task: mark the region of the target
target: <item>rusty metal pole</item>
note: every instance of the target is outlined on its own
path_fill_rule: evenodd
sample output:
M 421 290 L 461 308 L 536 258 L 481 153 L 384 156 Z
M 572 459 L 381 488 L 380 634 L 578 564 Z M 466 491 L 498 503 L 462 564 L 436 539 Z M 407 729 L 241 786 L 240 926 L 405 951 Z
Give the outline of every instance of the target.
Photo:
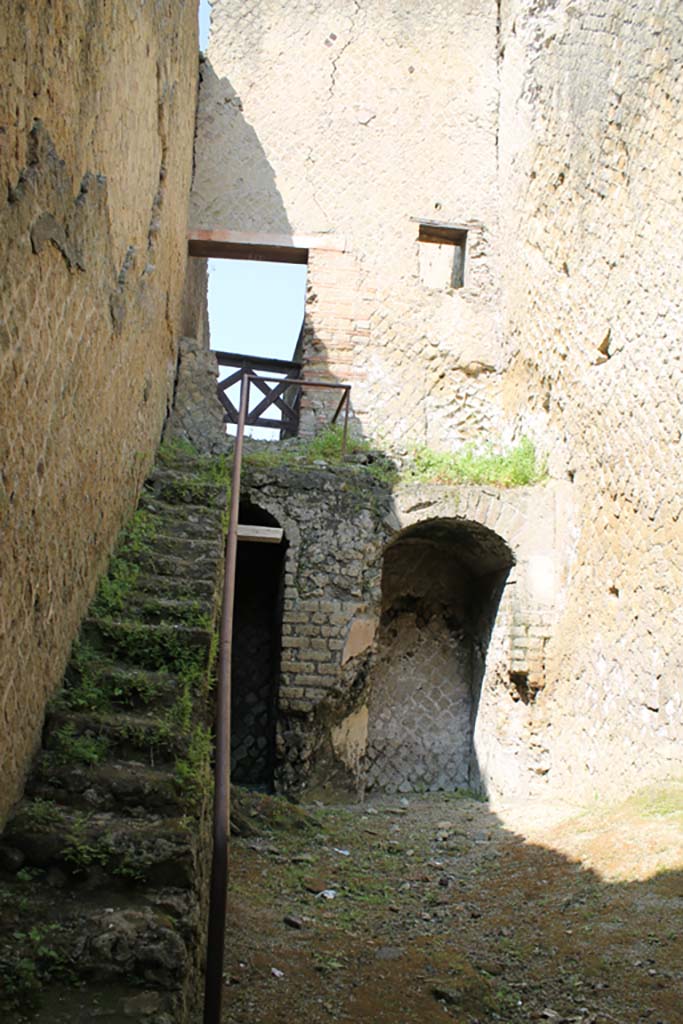
M 232 638 L 234 610 L 237 534 L 244 432 L 248 406 L 250 380 L 247 371 L 242 374 L 239 412 L 233 459 L 230 518 L 226 546 L 219 656 L 219 666 L 216 705 L 216 716 L 213 853 L 211 874 L 205 986 L 204 1024 L 220 1024 L 222 997 L 228 870 L 228 847 L 230 812 L 230 717 Z
M 345 401 L 344 410 L 345 408 L 344 417 L 342 443 L 342 456 L 344 456 L 346 452 L 348 429 L 349 411 L 350 397 L 350 387 L 345 392 L 344 397 Z

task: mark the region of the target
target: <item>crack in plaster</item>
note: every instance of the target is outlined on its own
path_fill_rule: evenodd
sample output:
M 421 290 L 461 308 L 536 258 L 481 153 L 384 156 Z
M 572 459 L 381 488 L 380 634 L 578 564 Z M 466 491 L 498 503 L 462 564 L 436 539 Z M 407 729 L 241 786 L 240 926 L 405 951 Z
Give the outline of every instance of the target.
M 353 41 L 353 35 L 355 27 L 355 22 L 354 15 L 357 15 L 362 11 L 358 0 L 354 0 L 355 13 L 351 15 L 350 21 L 349 39 L 341 48 L 337 56 L 332 59 L 331 64 L 331 69 L 330 84 L 328 94 L 329 99 L 333 99 L 336 82 L 336 77 L 338 68 L 338 64 L 342 57 Z

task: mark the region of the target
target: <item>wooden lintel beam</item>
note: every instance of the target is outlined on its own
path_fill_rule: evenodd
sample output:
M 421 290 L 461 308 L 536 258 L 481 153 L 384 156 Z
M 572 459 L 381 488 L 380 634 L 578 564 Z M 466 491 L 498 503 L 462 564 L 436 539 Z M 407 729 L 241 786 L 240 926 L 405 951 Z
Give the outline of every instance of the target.
M 275 235 L 216 229 L 211 230 L 193 229 L 188 233 L 188 250 L 190 256 L 213 258 L 264 260 L 275 262 L 298 263 L 305 264 L 308 260 L 309 250 L 345 251 L 345 239 L 330 235 Z
M 244 541 L 279 544 L 283 538 L 283 528 L 268 527 L 244 524 L 238 524 L 237 529 L 237 540 Z

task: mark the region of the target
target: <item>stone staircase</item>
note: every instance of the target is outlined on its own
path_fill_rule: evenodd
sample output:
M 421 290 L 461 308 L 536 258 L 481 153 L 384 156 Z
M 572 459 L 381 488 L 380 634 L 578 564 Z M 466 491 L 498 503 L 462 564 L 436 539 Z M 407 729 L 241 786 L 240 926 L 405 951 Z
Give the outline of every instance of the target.
M 34 762 L 23 800 L 0 838 L 0 1019 L 4 1022 L 129 1024 L 132 1019 L 157 1024 L 195 1021 L 197 1017 L 203 955 L 209 851 L 210 742 L 210 691 L 216 642 L 217 595 L 222 566 L 227 480 L 222 460 L 196 456 L 179 444 L 163 449 L 145 488 L 137 512 L 123 534 L 73 650 L 63 686 L 46 715 L 42 747 Z

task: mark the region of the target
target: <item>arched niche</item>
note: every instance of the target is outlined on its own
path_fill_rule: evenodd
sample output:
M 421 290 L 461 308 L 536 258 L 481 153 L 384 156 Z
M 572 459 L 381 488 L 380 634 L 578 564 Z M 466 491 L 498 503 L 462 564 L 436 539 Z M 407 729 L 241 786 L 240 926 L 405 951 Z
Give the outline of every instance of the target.
M 428 520 L 405 529 L 385 550 L 382 573 L 382 606 L 377 655 L 371 673 L 368 703 L 368 738 L 364 765 L 365 789 L 389 792 L 451 790 L 468 785 L 473 775 L 473 732 L 489 640 L 505 582 L 515 558 L 502 537 L 478 523 L 462 518 Z

